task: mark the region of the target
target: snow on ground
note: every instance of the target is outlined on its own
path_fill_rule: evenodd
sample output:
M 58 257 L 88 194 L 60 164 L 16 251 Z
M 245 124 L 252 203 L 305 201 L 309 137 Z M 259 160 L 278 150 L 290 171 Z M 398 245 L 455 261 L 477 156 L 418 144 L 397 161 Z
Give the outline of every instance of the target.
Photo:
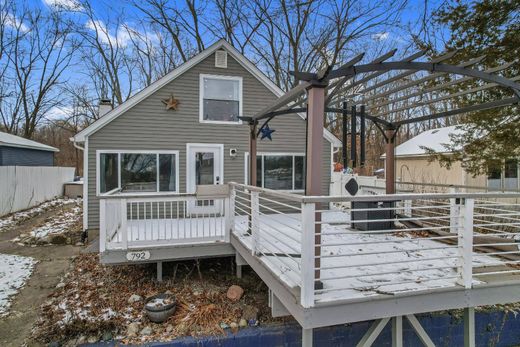
M 33 258 L 15 255 L 0 254 L 0 317 L 7 316 L 11 299 L 25 283 L 31 274 L 34 266 L 36 262 Z
M 80 219 L 82 215 L 82 208 L 80 205 L 76 205 L 69 210 L 63 212 L 46 221 L 43 225 L 34 229 L 30 233 L 32 237 L 39 239 L 45 238 L 48 234 L 61 234 L 66 232 L 70 230 Z
M 408 235 L 361 233 L 350 228 L 349 214 L 341 212 L 324 212 L 321 219 L 329 224 L 322 224 L 321 275 L 324 290 L 317 292 L 317 301 L 331 301 L 343 299 L 355 299 L 384 294 L 395 294 L 456 286 L 458 251 L 456 246 Z M 299 286 L 301 281 L 300 259 L 301 255 L 301 223 L 298 215 L 260 215 L 260 232 L 257 249 L 263 255 L 260 259 L 277 275 L 291 287 Z M 253 241 L 251 236 L 243 231 L 247 230 L 247 219 L 238 217 L 236 221 L 236 233 L 247 247 L 251 248 Z M 489 256 L 474 257 L 473 266 L 478 267 L 500 263 L 500 258 Z M 481 282 L 474 279 L 474 284 Z
M 74 202 L 80 205 L 82 199 L 57 198 L 43 203 L 39 205 L 23 211 L 16 212 L 7 216 L 0 217 L 0 232 L 6 231 L 9 228 L 19 224 L 40 214 L 50 209 L 65 205 Z

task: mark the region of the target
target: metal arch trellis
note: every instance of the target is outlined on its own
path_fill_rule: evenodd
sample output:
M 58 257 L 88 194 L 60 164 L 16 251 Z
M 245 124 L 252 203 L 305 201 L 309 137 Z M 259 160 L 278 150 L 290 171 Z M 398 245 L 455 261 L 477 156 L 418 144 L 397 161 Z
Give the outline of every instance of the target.
M 373 122 L 383 134 L 387 142 L 387 165 L 393 160 L 393 141 L 397 129 L 403 125 L 435 119 L 453 116 L 464 113 L 491 109 L 520 103 L 520 75 L 509 78 L 496 74 L 512 66 L 511 62 L 485 70 L 479 70 L 471 67 L 483 60 L 484 55 L 455 65 L 445 63 L 458 52 L 454 51 L 445 53 L 428 61 L 415 61 L 426 54 L 423 50 L 397 61 L 386 61 L 395 55 L 396 50 L 394 49 L 365 64 L 359 64 L 365 54 L 360 54 L 336 69 L 329 67 L 315 73 L 305 72 L 296 72 L 292 73 L 300 83 L 271 104 L 252 116 L 243 118 L 255 129 L 251 134 L 252 140 L 256 141 L 256 130 L 259 132 L 271 120 L 279 115 L 309 112 L 311 104 L 320 103 L 321 119 L 324 112 L 333 112 L 351 115 L 355 108 L 352 111 L 329 106 L 338 102 L 343 95 L 359 86 L 364 86 L 360 93 L 364 97 L 359 101 L 351 103 L 355 106 L 362 105 L 367 107 L 363 117 Z M 400 120 L 392 122 L 384 117 L 398 112 L 408 111 L 443 101 L 444 102 L 489 89 L 500 86 L 513 92 L 511 97 L 448 110 L 427 115 Z M 423 102 L 417 102 L 395 109 L 377 112 L 377 108 L 399 102 L 453 85 L 472 80 L 484 81 L 484 84 Z M 412 94 L 386 100 L 377 104 L 372 102 L 412 87 L 420 87 L 425 83 L 446 75 L 463 76 L 443 84 L 416 91 Z M 419 72 L 427 72 L 426 76 L 391 87 L 387 90 L 380 90 Z M 312 100 L 310 91 L 314 89 L 322 89 L 323 100 L 316 98 Z M 403 71 L 371 84 L 368 82 L 393 71 Z M 395 179 L 393 174 L 387 176 L 387 193 L 393 193 L 394 189 L 388 181 Z M 393 169 L 393 164 L 387 166 L 387 174 Z M 257 130 L 258 123 L 264 119 L 263 125 Z M 366 101 L 371 101 L 370 105 L 365 105 Z M 357 75 L 362 78 L 356 80 Z

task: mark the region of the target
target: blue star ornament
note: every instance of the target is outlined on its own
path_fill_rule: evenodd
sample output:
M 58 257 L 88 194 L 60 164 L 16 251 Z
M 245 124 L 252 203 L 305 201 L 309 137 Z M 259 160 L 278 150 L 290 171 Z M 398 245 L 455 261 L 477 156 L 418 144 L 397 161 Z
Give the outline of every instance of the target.
M 271 135 L 276 131 L 272 129 L 271 130 L 267 124 L 265 127 L 261 129 L 261 140 L 267 138 L 272 141 L 272 137 Z

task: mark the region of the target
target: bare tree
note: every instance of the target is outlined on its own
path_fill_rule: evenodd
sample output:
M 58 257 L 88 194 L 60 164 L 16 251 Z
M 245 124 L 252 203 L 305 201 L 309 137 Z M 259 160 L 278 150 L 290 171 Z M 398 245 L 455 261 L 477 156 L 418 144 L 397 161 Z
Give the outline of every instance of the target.
M 24 6 L 18 9 L 12 2 L 7 9 L 8 25 L 5 35 L 12 46 L 1 60 L 7 64 L 3 78 L 8 84 L 3 86 L 5 95 L 0 105 L 0 114 L 4 128 L 8 131 L 14 133 L 20 133 L 30 139 L 38 126 L 49 112 L 61 103 L 59 88 L 65 81 L 64 74 L 70 65 L 77 42 L 73 39 L 71 25 L 60 18 L 58 14 L 53 12 L 46 14 L 39 10 L 29 9 Z

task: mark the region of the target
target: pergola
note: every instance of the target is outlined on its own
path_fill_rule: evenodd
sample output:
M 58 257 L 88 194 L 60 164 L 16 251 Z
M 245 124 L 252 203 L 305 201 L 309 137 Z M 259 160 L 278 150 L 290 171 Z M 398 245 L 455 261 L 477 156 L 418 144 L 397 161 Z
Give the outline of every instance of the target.
M 421 51 L 397 61 L 388 61 L 397 53 L 395 49 L 365 64 L 361 64 L 364 54 L 358 55 L 343 65 L 336 68 L 330 66 L 316 73 L 306 72 L 291 72 L 300 83 L 274 102 L 251 117 L 242 117 L 250 126 L 250 182 L 256 182 L 256 152 L 258 135 L 271 119 L 283 115 L 307 112 L 306 183 L 306 195 L 321 195 L 323 127 L 326 113 L 332 112 L 343 114 L 343 144 L 347 141 L 345 116 L 351 115 L 351 131 L 354 135 L 356 131 L 357 117 L 360 121 L 361 146 L 361 162 L 364 162 L 364 142 L 365 120 L 372 121 L 384 136 L 386 145 L 385 171 L 387 195 L 395 193 L 395 136 L 400 127 L 404 125 L 516 104 L 520 102 L 520 91 L 519 76 L 508 78 L 498 74 L 513 65 L 509 62 L 483 71 L 475 67 L 484 57 L 478 57 L 457 65 L 445 63 L 455 55 L 456 51 L 446 53 L 428 61 L 417 61 L 426 55 Z M 462 107 L 457 107 L 456 98 L 463 97 L 498 87 L 504 88 L 503 98 L 491 101 L 485 101 Z M 391 121 L 393 114 L 420 109 L 437 103 L 450 104 L 450 108 L 441 112 L 424 115 L 414 116 L 396 121 Z M 425 100 L 408 102 L 410 100 L 434 92 L 443 92 L 449 87 L 463 84 L 471 81 L 478 82 L 455 93 L 449 93 Z M 360 95 L 359 101 L 350 101 L 351 110 L 347 108 L 347 103 L 343 100 L 346 95 Z M 448 81 L 443 83 L 435 83 L 437 79 L 449 77 Z M 407 102 L 403 107 L 388 107 L 403 102 Z M 351 159 L 356 162 L 356 151 L 352 150 Z M 355 136 L 351 136 L 352 145 L 355 149 Z M 402 93 L 415 87 L 414 92 Z

